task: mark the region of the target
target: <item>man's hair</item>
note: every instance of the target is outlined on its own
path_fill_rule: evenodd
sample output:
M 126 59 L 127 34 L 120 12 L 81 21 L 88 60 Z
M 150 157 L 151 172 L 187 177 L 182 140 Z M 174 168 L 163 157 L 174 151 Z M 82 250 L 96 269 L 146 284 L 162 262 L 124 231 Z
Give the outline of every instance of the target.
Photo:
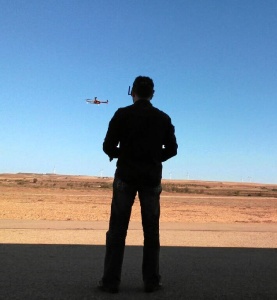
M 133 83 L 132 92 L 132 94 L 136 94 L 138 97 L 145 98 L 152 98 L 155 91 L 154 90 L 154 84 L 152 79 L 148 77 L 144 76 L 139 76 L 137 77 L 136 77 Z

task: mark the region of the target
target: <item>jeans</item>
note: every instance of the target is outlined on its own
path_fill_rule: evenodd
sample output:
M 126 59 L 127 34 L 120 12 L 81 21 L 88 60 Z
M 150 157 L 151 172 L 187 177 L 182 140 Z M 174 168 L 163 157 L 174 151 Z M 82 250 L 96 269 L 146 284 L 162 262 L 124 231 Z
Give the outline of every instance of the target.
M 142 266 L 142 276 L 145 283 L 156 284 L 160 281 L 159 268 L 159 254 L 160 250 L 159 229 L 160 205 L 160 195 L 162 190 L 161 185 L 155 187 L 131 185 L 124 182 L 118 178 L 115 178 L 113 184 L 113 194 L 110 217 L 109 228 L 106 234 L 106 251 L 104 265 L 104 274 L 102 279 L 104 284 L 109 285 L 118 285 L 120 284 L 123 259 L 124 255 L 125 243 L 131 212 L 137 191 L 140 201 L 142 222 L 144 237 L 143 257 Z

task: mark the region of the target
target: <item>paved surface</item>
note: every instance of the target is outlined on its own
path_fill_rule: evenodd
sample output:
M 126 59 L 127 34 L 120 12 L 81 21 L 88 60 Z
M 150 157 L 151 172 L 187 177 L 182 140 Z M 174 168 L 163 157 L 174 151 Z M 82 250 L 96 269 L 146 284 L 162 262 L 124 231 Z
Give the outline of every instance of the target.
M 258 299 L 277 299 L 277 228 L 275 224 L 242 224 L 161 224 L 161 246 L 160 267 L 164 286 L 163 290 L 150 294 L 143 294 L 141 278 L 142 243 L 141 224 L 131 222 L 128 236 L 123 269 L 121 290 L 119 294 L 113 295 L 102 293 L 95 288 L 97 281 L 101 278 L 105 248 L 103 244 L 105 232 L 107 228 L 107 223 L 89 222 L 7 221 L 0 221 L 0 299 L 135 299 Z
M 201 224 L 189 223 L 160 223 L 161 245 L 167 246 L 218 247 L 239 247 L 262 248 L 277 248 L 277 224 L 232 224 L 210 223 Z M 107 222 L 54 221 L 34 221 L 12 220 L 0 220 L 0 243 L 49 244 L 72 244 L 105 245 L 105 236 L 108 226 Z M 143 240 L 142 227 L 140 222 L 130 222 L 126 245 L 143 245 Z

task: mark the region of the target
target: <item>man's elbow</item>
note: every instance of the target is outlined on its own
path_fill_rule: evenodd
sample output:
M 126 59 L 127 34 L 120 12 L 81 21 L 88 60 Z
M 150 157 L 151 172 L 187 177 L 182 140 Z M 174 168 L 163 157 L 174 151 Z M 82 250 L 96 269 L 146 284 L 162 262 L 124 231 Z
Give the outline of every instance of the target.
M 172 153 L 172 157 L 173 157 L 177 155 L 177 149 Z
M 172 150 L 169 154 L 171 156 L 168 158 L 171 158 L 177 155 L 177 148 L 173 149 Z
M 167 150 L 169 151 L 164 151 L 162 155 L 162 162 L 163 162 L 177 155 L 177 148 L 175 149 L 168 150 L 170 149 Z
M 178 144 L 176 142 L 173 146 L 172 144 L 172 148 L 171 146 L 170 149 L 168 149 L 171 156 L 172 157 L 177 155 Z
M 103 152 L 108 155 L 108 151 L 109 153 L 108 148 L 105 142 L 103 144 L 102 150 L 103 148 Z

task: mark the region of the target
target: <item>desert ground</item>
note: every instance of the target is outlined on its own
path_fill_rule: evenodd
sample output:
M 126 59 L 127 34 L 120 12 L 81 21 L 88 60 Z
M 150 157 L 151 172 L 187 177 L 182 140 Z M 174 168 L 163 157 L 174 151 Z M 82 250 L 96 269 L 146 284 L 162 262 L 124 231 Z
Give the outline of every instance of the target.
M 46 174 L 1 174 L 0 179 L 0 243 L 43 244 L 83 244 L 104 245 L 110 212 L 113 178 L 102 178 L 87 176 L 77 176 Z M 162 184 L 160 228 L 161 232 L 161 244 L 165 246 L 231 247 L 277 248 L 277 186 L 264 184 L 196 181 L 178 180 L 164 180 Z M 132 212 L 126 243 L 128 245 L 143 245 L 143 237 L 139 199 L 136 197 Z
M 161 268 L 164 286 L 163 290 L 146 298 L 153 299 L 262 299 L 277 299 L 276 281 L 277 271 L 276 259 L 277 239 L 277 185 L 245 183 L 164 180 L 162 183 L 160 235 L 161 239 Z M 105 250 L 105 235 L 108 227 L 112 190 L 113 178 L 101 178 L 86 176 L 74 176 L 50 174 L 0 174 L 0 258 L 2 258 L 0 272 L 0 299 L 111 299 L 110 295 L 105 295 L 94 288 L 101 276 Z M 142 299 L 146 297 L 142 292 L 140 270 L 141 266 L 143 238 L 140 214 L 139 200 L 135 199 L 126 243 L 121 290 L 116 299 Z
M 109 217 L 112 194 L 112 184 L 113 178 L 103 178 L 84 176 L 75 176 L 48 174 L 0 174 L 0 220 L 39 220 L 72 221 L 108 221 Z M 225 224 L 242 223 L 277 224 L 277 185 L 246 183 L 218 182 L 179 180 L 164 180 L 161 198 L 161 222 L 180 223 L 220 223 Z M 140 212 L 139 201 L 136 197 L 132 212 L 131 221 L 140 222 Z

